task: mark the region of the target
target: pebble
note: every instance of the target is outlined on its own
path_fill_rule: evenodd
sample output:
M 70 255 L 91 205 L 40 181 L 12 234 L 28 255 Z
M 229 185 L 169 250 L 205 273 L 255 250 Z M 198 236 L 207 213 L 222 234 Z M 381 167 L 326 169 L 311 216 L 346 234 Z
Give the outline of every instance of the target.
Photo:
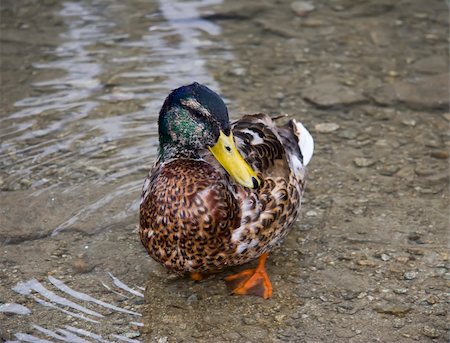
M 436 34 L 430 33 L 425 35 L 425 39 L 429 40 L 430 41 L 435 41 L 439 39 L 439 38 Z
M 367 296 L 367 293 L 366 292 L 362 292 L 358 294 L 357 297 L 359 299 L 361 299 Z
M 197 302 L 198 300 L 198 295 L 195 293 L 192 294 L 187 298 L 187 302 Z
M 321 123 L 315 125 L 315 130 L 320 133 L 330 133 L 335 131 L 339 129 L 340 126 L 338 124 L 334 123 Z
M 398 172 L 400 168 L 398 166 L 392 165 L 385 165 L 387 166 L 383 166 L 379 171 L 381 175 L 388 176 L 392 176 Z
M 277 322 L 282 323 L 284 320 L 286 316 L 287 315 L 281 314 L 279 315 L 275 315 L 275 317 L 274 317 Z
M 382 30 L 378 30 L 370 32 L 370 37 L 373 43 L 378 46 L 382 46 L 386 47 L 390 45 L 392 39 L 389 34 L 388 30 L 384 30 L 380 29 Z
M 228 341 L 236 341 L 236 342 L 241 340 L 241 335 L 239 333 L 235 332 L 227 332 L 222 335 L 223 338 Z
M 430 295 L 426 300 L 426 301 L 429 305 L 433 305 L 439 302 L 439 298 L 435 295 Z
M 406 125 L 407 126 L 415 127 L 417 123 L 417 121 L 413 119 L 404 119 L 403 121 L 402 119 L 402 124 Z
M 395 260 L 398 262 L 402 263 L 406 263 L 410 260 L 409 256 L 399 256 L 395 257 Z
M 338 305 L 336 308 L 337 312 L 343 314 L 353 315 L 354 314 L 358 311 L 358 309 L 350 305 Z
M 426 165 L 421 165 L 419 164 L 414 170 L 415 173 L 419 176 L 429 176 L 434 174 L 435 170 Z
M 363 293 L 358 293 L 352 290 L 345 290 L 341 292 L 341 297 L 345 300 L 352 300 L 356 298 L 360 298 L 361 294 L 365 294 Z
M 72 265 L 73 268 L 75 272 L 82 274 L 83 273 L 87 273 L 94 269 L 94 265 L 89 264 L 87 260 L 84 258 L 77 258 L 73 260 Z
M 139 331 L 130 331 L 123 334 L 123 336 L 124 336 L 131 339 L 138 337 L 141 335 Z
M 401 306 L 400 306 L 379 305 L 374 308 L 375 312 L 386 314 L 393 315 L 400 318 L 404 317 L 407 313 L 411 311 L 412 309 L 411 307 Z
M 449 152 L 444 150 L 440 150 L 442 151 L 434 151 L 430 153 L 430 156 L 439 159 L 448 159 L 449 157 Z
M 306 1 L 296 1 L 291 4 L 291 8 L 295 13 L 297 15 L 303 17 L 307 16 L 309 13 L 315 10 L 315 5 L 314 7 L 313 3 Z
M 390 144 L 388 140 L 384 139 L 379 139 L 375 142 L 375 146 L 384 147 L 389 147 Z
M 354 161 L 355 165 L 362 168 L 365 167 L 369 167 L 373 165 L 377 162 L 375 159 L 359 158 L 355 158 Z
M 439 337 L 439 333 L 437 329 L 433 327 L 428 326 L 424 326 L 422 329 L 422 334 L 430 338 L 437 338 Z
M 423 249 L 410 247 L 411 248 L 407 248 L 407 250 L 406 250 L 409 254 L 418 256 L 422 256 L 426 253 L 425 252 Z
M 345 7 L 341 5 L 336 5 L 332 6 L 332 9 L 337 12 L 340 12 L 345 10 Z
M 357 137 L 357 135 L 356 131 L 350 130 L 343 130 L 337 135 L 341 138 L 348 139 L 353 139 Z
M 318 27 L 326 25 L 326 22 L 322 20 L 312 19 L 306 19 L 302 21 L 301 25 L 305 27 Z
M 404 320 L 403 320 L 399 318 L 395 318 L 393 322 L 393 327 L 398 329 L 404 327 L 405 325 L 405 324 Z
M 20 184 L 26 188 L 30 187 L 32 183 L 32 181 L 30 179 L 26 178 L 25 179 L 21 179 L 20 182 Z
M 317 217 L 318 215 L 318 213 L 317 212 L 313 210 L 310 210 L 306 212 L 306 216 L 309 217 Z
M 256 324 L 256 320 L 254 318 L 248 317 L 247 317 L 243 318 L 243 320 L 244 324 L 248 325 L 252 325 Z
M 363 214 L 366 210 L 366 208 L 365 207 L 361 208 L 363 207 L 360 207 L 352 209 L 352 213 L 356 215 L 360 215 Z
M 426 19 L 428 17 L 427 13 L 421 12 L 416 12 L 418 13 L 414 13 L 413 15 L 415 18 L 422 19 Z
M 412 280 L 416 278 L 417 276 L 417 272 L 415 271 L 407 271 L 409 272 L 405 272 L 404 275 L 403 274 L 405 280 Z
M 399 73 L 398 72 L 394 70 L 389 70 L 391 71 L 388 71 L 387 75 L 391 77 L 398 77 L 399 75 Z
M 391 259 L 391 258 L 390 256 L 384 253 L 382 254 L 381 254 L 380 258 L 382 259 L 380 260 L 387 261 Z
M 396 294 L 405 294 L 409 291 L 408 290 L 407 288 L 396 288 L 398 289 L 394 289 L 393 292 Z
M 374 267 L 378 265 L 373 261 L 369 260 L 368 260 L 358 260 L 357 263 L 358 265 L 363 266 Z
M 237 76 L 242 76 L 246 75 L 247 71 L 245 68 L 239 67 L 235 67 L 230 70 L 230 74 Z

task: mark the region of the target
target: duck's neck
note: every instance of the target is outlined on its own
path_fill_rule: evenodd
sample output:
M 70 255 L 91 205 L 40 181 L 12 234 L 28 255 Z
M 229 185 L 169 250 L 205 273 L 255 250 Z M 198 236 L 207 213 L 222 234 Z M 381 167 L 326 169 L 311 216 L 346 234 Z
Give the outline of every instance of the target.
M 190 149 L 189 147 L 176 145 L 176 144 L 166 142 L 165 144 L 160 144 L 159 149 L 159 157 L 162 162 L 169 160 L 178 158 L 195 159 L 199 159 L 200 156 L 197 150 Z

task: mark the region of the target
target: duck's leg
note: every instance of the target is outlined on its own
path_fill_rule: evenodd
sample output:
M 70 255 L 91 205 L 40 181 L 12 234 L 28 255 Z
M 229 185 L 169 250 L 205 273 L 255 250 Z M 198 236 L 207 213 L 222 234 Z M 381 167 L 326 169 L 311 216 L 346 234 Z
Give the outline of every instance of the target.
M 243 271 L 236 274 L 231 275 L 225 278 L 228 287 L 231 288 L 234 294 L 245 295 L 255 295 L 260 296 L 266 299 L 270 298 L 272 295 L 272 286 L 268 276 L 265 269 L 265 261 L 269 253 L 263 253 L 260 258 L 257 267 L 254 269 L 248 269 Z

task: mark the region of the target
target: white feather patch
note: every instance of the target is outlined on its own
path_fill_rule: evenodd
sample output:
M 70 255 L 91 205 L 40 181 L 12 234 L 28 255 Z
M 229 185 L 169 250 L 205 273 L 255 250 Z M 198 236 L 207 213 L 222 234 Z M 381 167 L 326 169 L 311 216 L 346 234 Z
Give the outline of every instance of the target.
M 250 143 L 254 145 L 256 145 L 264 143 L 263 139 L 260 137 L 258 133 L 249 129 L 245 129 L 241 131 L 244 133 L 250 134 L 252 137 L 252 141 Z
M 303 165 L 306 166 L 310 161 L 312 157 L 314 149 L 314 141 L 311 135 L 307 129 L 301 123 L 294 120 L 294 123 L 297 129 L 298 134 L 299 138 L 299 147 L 301 152 L 303 156 Z

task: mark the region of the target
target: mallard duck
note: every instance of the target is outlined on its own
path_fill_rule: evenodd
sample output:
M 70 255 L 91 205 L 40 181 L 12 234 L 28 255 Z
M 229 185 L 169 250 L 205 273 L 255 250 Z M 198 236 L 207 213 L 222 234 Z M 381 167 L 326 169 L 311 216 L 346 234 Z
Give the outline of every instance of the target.
M 247 115 L 230 124 L 227 108 L 220 96 L 199 82 L 173 90 L 165 100 L 159 114 L 159 155 L 143 185 L 140 207 L 140 239 L 151 257 L 172 271 L 180 274 L 189 273 L 194 280 L 198 280 L 206 274 L 231 266 L 241 265 L 258 258 L 259 262 L 256 268 L 243 271 L 225 278 L 235 294 L 252 294 L 268 298 L 272 297 L 272 286 L 264 267 L 268 254 L 288 233 L 298 214 L 305 183 L 305 168 L 313 155 L 313 138 L 301 123 L 292 120 L 277 128 L 273 119 L 264 114 Z

